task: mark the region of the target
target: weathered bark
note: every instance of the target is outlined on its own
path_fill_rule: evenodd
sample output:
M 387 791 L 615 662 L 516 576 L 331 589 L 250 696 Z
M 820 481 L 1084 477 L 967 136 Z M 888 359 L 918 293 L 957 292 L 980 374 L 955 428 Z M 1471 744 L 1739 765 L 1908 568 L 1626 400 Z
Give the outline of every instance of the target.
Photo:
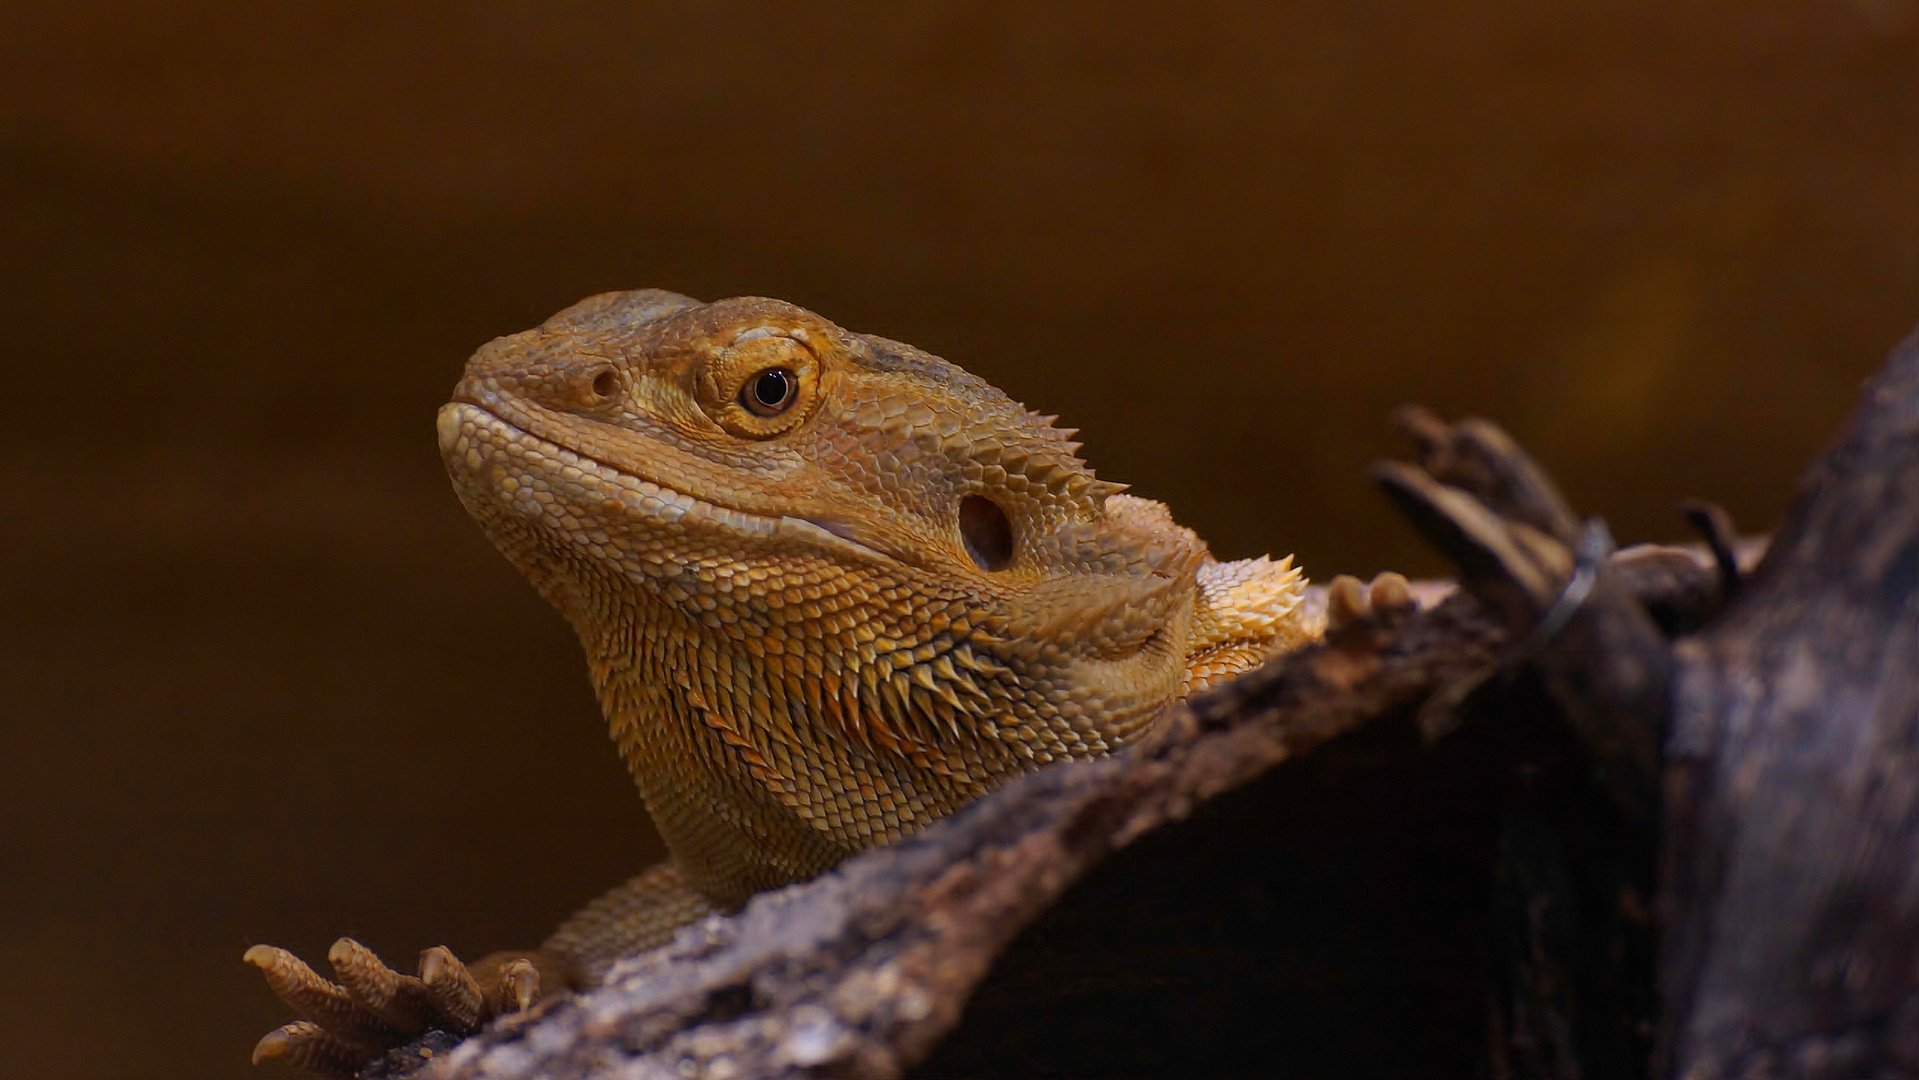
M 1713 627 L 1680 645 L 1676 723 L 1667 761 L 1669 932 L 1662 964 L 1667 1005 L 1662 1043 L 1668 1074 L 1679 1077 L 1871 1077 L 1919 1075 L 1919 340 L 1918 333 L 1899 346 L 1838 439 L 1807 476 L 1801 497 L 1742 595 Z

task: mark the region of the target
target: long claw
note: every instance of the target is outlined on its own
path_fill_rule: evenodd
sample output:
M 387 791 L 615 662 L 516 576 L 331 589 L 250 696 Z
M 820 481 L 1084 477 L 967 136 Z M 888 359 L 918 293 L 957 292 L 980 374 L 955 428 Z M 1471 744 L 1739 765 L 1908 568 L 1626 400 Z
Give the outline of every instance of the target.
M 283 1026 L 269 1033 L 256 1044 L 251 1057 L 252 1064 L 258 1065 L 266 1061 L 281 1061 L 300 1069 L 341 1080 L 351 1080 L 366 1057 L 365 1051 L 346 1043 L 311 1021 L 297 1021 Z
M 456 1030 L 463 1034 L 476 1030 L 489 1016 L 481 989 L 464 964 L 445 946 L 436 946 L 422 952 L 419 965 L 420 978 L 438 1010 Z
M 541 978 L 538 968 L 530 961 L 524 958 L 511 961 L 501 969 L 501 982 L 502 1000 L 498 1012 L 525 1011 L 540 996 Z
M 419 978 L 394 971 L 369 949 L 351 938 L 341 937 L 329 949 L 328 958 L 342 985 L 350 995 L 376 1014 L 387 1024 L 404 1033 L 417 1033 L 429 1025 L 433 1007 L 431 996 Z
M 391 1032 L 391 1027 L 379 1015 L 357 1001 L 346 989 L 321 977 L 295 955 L 281 948 L 265 945 L 255 945 L 248 949 L 243 959 L 261 970 L 271 989 L 285 1002 L 340 1040 L 377 1046 Z

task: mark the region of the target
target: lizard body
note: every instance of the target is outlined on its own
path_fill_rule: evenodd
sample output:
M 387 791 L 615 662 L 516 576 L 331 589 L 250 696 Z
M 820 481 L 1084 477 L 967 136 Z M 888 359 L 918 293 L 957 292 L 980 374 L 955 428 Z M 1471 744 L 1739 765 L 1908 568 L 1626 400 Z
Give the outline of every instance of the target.
M 1160 504 L 1124 494 L 1081 462 L 1071 435 L 955 365 L 898 342 L 850 332 L 789 303 L 750 297 L 708 303 L 647 289 L 596 296 L 479 350 L 438 419 L 439 444 L 459 498 L 494 543 L 577 631 L 610 731 L 672 858 L 587 907 L 542 946 L 576 982 L 594 982 L 616 958 L 661 943 L 686 921 L 739 906 L 754 892 L 815 876 L 857 850 L 910 833 L 1026 769 L 1111 752 L 1143 733 L 1163 706 L 1317 636 L 1291 559 L 1221 563 Z

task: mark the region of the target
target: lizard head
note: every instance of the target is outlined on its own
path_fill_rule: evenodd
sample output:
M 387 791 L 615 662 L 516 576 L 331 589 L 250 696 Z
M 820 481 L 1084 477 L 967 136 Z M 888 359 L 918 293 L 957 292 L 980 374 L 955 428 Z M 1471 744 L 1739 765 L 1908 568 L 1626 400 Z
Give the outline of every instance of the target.
M 874 555 L 955 577 L 1040 571 L 1060 558 L 1054 524 L 1095 520 L 1105 496 L 1121 489 L 1099 480 L 1077 457 L 1071 431 L 1055 428 L 980 379 L 909 346 L 849 332 L 790 304 L 753 297 L 706 304 L 651 290 L 596 296 L 554 316 L 538 329 L 492 341 L 471 360 L 443 424 L 456 442 L 460 423 L 478 411 L 601 466 L 741 515 L 813 526 L 830 537 L 809 537 L 844 555 L 861 546 Z M 463 460 L 448 455 L 457 483 L 471 487 Z
M 1194 535 L 1132 505 L 1108 515 L 1105 505 L 1123 486 L 1102 481 L 1079 459 L 1071 435 L 955 365 L 898 342 L 852 333 L 784 301 L 742 298 L 706 304 L 657 289 L 598 295 L 561 312 L 534 330 L 497 339 L 476 353 L 440 420 L 441 447 L 459 492 L 485 525 L 543 534 L 535 562 L 507 553 L 549 593 L 552 575 L 590 555 L 628 574 L 638 553 L 693 553 L 700 543 L 751 549 L 789 547 L 855 563 L 906 567 L 989 594 L 1025 592 L 1056 578 L 1116 575 L 1165 581 L 1192 574 L 1205 550 Z
M 607 689 L 623 669 L 661 685 L 685 675 L 658 668 L 713 662 L 754 683 L 823 678 L 842 705 L 806 704 L 807 694 L 772 689 L 788 721 L 836 724 L 939 756 L 963 731 L 1026 729 L 1013 756 L 1061 757 L 1110 738 L 1112 727 L 1175 696 L 1202 543 L 1155 504 L 1125 496 L 1083 464 L 1071 435 L 961 368 L 904 344 L 850 331 L 779 300 L 740 298 L 709 303 L 650 289 L 596 296 L 479 350 L 439 418 L 440 447 L 460 497 L 497 545 L 582 634 L 610 715 L 618 710 Z M 676 709 L 727 712 L 695 677 Z

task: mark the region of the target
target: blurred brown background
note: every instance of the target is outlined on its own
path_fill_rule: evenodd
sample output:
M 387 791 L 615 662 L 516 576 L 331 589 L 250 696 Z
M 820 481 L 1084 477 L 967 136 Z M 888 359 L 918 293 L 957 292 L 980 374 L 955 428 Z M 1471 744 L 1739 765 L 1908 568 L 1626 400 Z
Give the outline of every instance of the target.
M 1717 497 L 1750 529 L 1768 527 L 1865 374 L 1919 318 L 1919 12 L 1913 0 L 1492 0 L 1460 5 L 1333 0 L 1157 5 L 15 3 L 0 5 L 0 922 L 0 1076 L 248 1076 L 252 1040 L 287 1017 L 238 959 L 249 942 L 275 941 L 316 957 L 344 931 L 399 959 L 440 941 L 468 953 L 537 941 L 565 912 L 652 858 L 657 846 L 605 739 L 569 634 L 466 522 L 437 464 L 432 415 L 471 349 L 597 290 L 657 284 L 701 297 L 768 293 L 947 356 L 1082 428 L 1101 473 L 1168 501 L 1226 557 L 1295 550 L 1312 573 L 1436 568 L 1366 486 L 1366 463 L 1396 447 L 1385 413 L 1408 398 L 1499 418 L 1624 538 L 1674 537 L 1679 497 Z

